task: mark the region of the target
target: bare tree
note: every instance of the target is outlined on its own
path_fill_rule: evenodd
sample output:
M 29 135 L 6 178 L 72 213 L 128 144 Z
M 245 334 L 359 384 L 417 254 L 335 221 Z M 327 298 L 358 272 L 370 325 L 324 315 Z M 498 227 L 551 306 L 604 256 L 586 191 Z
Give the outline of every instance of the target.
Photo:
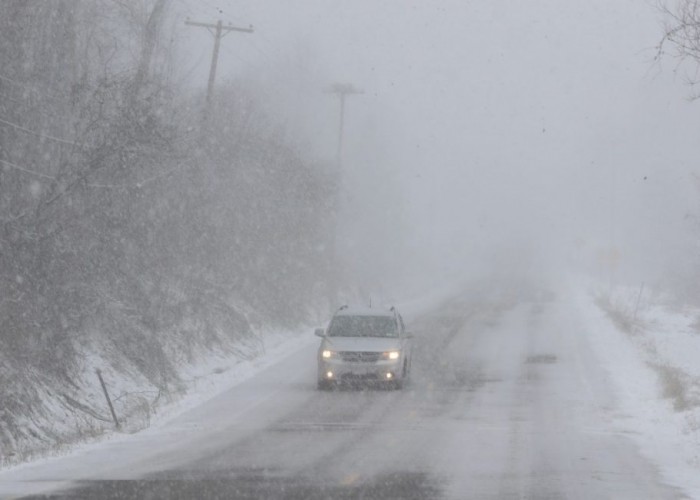
M 668 51 L 682 63 L 690 63 L 693 69 L 686 74 L 687 82 L 694 89 L 700 82 L 700 0 L 677 0 L 672 6 L 667 3 L 660 4 L 660 8 L 666 19 L 663 36 L 657 48 L 657 60 L 662 58 Z M 695 92 L 691 95 L 691 99 L 700 98 L 700 93 Z

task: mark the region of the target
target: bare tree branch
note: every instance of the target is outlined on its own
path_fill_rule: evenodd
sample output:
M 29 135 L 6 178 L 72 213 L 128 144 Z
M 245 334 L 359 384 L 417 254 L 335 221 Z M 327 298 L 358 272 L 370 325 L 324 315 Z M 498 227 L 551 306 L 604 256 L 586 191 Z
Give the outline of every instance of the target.
M 657 47 L 656 60 L 660 60 L 667 54 L 667 50 L 672 51 L 670 55 L 678 59 L 679 63 L 691 63 L 695 68 L 691 74 L 685 76 L 685 80 L 689 87 L 694 88 L 700 83 L 700 0 L 677 0 L 672 8 L 665 2 L 659 4 L 659 9 L 667 20 L 664 26 L 664 33 Z M 695 91 L 690 97 L 691 100 L 697 99 L 700 95 Z

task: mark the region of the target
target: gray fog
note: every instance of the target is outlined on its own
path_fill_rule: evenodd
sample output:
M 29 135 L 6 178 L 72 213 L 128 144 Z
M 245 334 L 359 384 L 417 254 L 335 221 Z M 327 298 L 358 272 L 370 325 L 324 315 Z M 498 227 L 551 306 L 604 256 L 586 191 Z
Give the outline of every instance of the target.
M 406 285 L 405 280 L 437 285 L 488 267 L 516 266 L 519 271 L 548 275 L 573 264 L 594 272 L 608 254 L 618 255 L 615 273 L 624 282 L 664 280 L 686 273 L 694 264 L 694 216 L 697 211 L 697 188 L 694 172 L 699 145 L 695 138 L 700 122 L 696 104 L 688 102 L 683 69 L 674 58 L 656 59 L 662 32 L 660 11 L 652 3 L 629 0 L 579 2 L 537 1 L 524 5 L 505 1 L 478 2 L 352 1 L 179 2 L 178 8 L 191 17 L 220 17 L 257 30 L 252 36 L 233 34 L 223 42 L 219 78 L 252 82 L 265 93 L 265 100 L 320 157 L 334 158 L 338 103 L 323 91 L 333 82 L 352 82 L 366 94 L 348 99 L 341 250 L 352 275 L 361 275 L 370 288 L 388 283 Z M 191 86 L 204 85 L 212 41 L 207 32 L 181 29 L 177 36 L 183 47 L 182 81 Z
M 0 499 L 224 499 L 679 499 L 700 498 L 700 140 L 700 0 L 33 0 L 0 0 Z

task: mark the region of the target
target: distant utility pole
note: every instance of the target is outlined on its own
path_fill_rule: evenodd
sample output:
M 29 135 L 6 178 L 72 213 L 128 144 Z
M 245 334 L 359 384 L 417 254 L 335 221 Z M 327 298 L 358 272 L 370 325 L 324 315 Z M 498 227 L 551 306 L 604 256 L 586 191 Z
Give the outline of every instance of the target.
M 207 111 L 209 110 L 212 97 L 217 66 L 220 43 L 221 39 L 232 31 L 247 33 L 253 33 L 252 25 L 247 28 L 235 27 L 229 24 L 224 26 L 221 20 L 214 24 L 190 21 L 189 17 L 185 22 L 186 25 L 205 28 L 213 35 L 215 40 L 210 69 L 206 98 L 206 103 Z
M 342 169 L 343 144 L 344 128 L 345 102 L 346 96 L 363 94 L 364 91 L 355 87 L 351 84 L 345 83 L 333 83 L 326 92 L 338 96 L 340 103 L 340 107 L 338 136 L 336 156 L 336 166 L 338 178 L 338 193 L 335 202 L 335 207 L 334 214 L 335 222 L 334 226 L 337 226 L 338 220 L 338 214 L 340 207 L 340 199 L 342 195 L 342 180 L 343 176 Z M 339 291 L 339 275 L 337 259 L 337 239 L 336 228 L 334 227 L 332 233 L 328 255 L 330 272 L 329 297 L 331 309 L 337 308 Z
M 329 88 L 327 92 L 339 96 L 340 108 L 339 122 L 338 137 L 336 157 L 336 161 L 339 172 L 342 167 L 343 139 L 344 131 L 344 125 L 345 103 L 346 96 L 364 94 L 364 91 L 355 87 L 351 84 L 343 83 L 335 83 Z

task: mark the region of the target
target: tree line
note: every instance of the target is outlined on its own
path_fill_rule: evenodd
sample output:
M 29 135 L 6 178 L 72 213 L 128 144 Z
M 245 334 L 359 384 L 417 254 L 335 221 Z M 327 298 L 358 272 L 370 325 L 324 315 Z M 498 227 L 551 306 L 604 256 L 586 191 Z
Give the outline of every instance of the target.
M 180 343 L 217 341 L 221 335 L 248 335 L 252 323 L 293 325 L 305 318 L 309 305 L 322 296 L 329 271 L 325 257 L 332 232 L 332 211 L 335 183 L 326 166 L 289 142 L 273 117 L 256 101 L 255 89 L 239 85 L 219 86 L 205 120 L 201 95 L 178 87 L 173 74 L 177 63 L 169 26 L 171 3 L 167 0 L 5 0 L 0 3 L 0 286 L 0 348 L 19 362 L 52 367 L 61 374 L 76 355 L 76 343 L 88 338 L 103 337 L 132 356 L 161 355 L 158 346 L 170 335 Z

